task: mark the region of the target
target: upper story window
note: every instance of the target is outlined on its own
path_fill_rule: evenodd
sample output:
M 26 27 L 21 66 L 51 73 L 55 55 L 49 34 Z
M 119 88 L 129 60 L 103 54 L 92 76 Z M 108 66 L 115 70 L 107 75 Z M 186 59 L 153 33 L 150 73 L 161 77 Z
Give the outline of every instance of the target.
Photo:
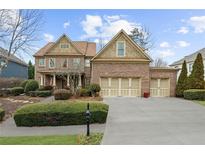
M 44 58 L 40 58 L 39 61 L 39 66 L 45 66 L 45 59 Z
M 61 44 L 60 47 L 64 49 L 67 48 L 69 48 L 69 44 L 67 43 L 63 44 Z
M 191 73 L 193 68 L 192 69 L 193 65 L 191 62 L 189 65 L 189 73 Z
M 49 68 L 55 68 L 55 58 L 49 58 Z
M 117 44 L 117 56 L 122 57 L 126 56 L 125 55 L 125 42 L 123 41 L 118 41 Z
M 66 59 L 62 59 L 62 66 L 63 68 L 67 68 L 68 64 L 68 60 L 65 58 Z
M 86 67 L 90 67 L 90 59 L 85 59 L 85 65 Z
M 73 58 L 73 65 L 75 66 L 79 66 L 80 64 L 80 58 Z

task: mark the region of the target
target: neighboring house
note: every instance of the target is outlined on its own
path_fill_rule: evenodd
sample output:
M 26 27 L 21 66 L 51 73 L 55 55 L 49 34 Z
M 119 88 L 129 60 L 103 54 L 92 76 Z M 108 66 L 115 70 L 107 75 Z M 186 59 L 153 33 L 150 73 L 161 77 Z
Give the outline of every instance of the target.
M 177 78 L 178 78 L 181 72 L 182 65 L 185 59 L 187 64 L 187 71 L 189 76 L 191 73 L 193 64 L 196 58 L 198 53 L 201 53 L 203 58 L 203 62 L 204 66 L 205 66 L 205 48 L 202 49 L 200 49 L 200 50 L 193 53 L 189 55 L 188 55 L 181 59 L 171 64 L 170 66 L 175 68 L 179 69 L 178 73 L 177 74 Z M 205 71 L 205 67 L 204 68 L 204 73 Z M 205 77 L 205 74 L 204 75 Z
M 13 55 L 10 55 L 8 59 L 8 62 L 7 67 L 3 68 L 2 72 L 0 72 L 0 79 L 1 77 L 5 78 L 9 78 L 12 77 L 26 79 L 28 78 L 28 65 L 23 61 L 17 57 Z M 8 53 L 9 52 L 4 49 L 0 47 L 0 59 L 5 59 L 6 56 L 7 58 Z
M 100 84 L 101 88 L 101 96 L 142 96 L 146 92 L 150 93 L 151 96 L 155 97 L 175 96 L 176 81 L 176 77 L 177 69 L 173 68 L 162 68 L 150 67 L 150 63 L 152 60 L 145 51 L 145 50 L 135 43 L 128 35 L 124 30 L 122 30 L 116 34 L 98 54 L 93 57 L 91 61 L 92 66 L 91 75 L 91 82 Z
M 85 86 L 90 84 L 91 73 L 90 60 L 96 53 L 96 44 L 92 42 L 82 41 L 73 41 L 64 34 L 55 42 L 51 42 L 46 45 L 42 48 L 34 55 L 35 59 L 35 79 L 40 82 L 40 86 L 51 85 L 57 88 L 64 88 L 69 87 L 74 92 L 78 87 Z

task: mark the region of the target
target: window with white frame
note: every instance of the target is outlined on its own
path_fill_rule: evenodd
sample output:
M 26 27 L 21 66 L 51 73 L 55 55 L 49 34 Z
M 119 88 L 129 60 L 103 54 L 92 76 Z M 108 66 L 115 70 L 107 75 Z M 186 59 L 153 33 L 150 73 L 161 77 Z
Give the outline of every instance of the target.
M 45 66 L 45 59 L 44 58 L 40 58 L 39 61 L 39 66 Z
M 85 59 L 85 65 L 86 67 L 90 67 L 90 59 Z
M 49 61 L 49 68 L 54 68 L 55 66 L 55 58 L 50 58 Z
M 117 56 L 122 57 L 126 56 L 125 55 L 125 42 L 123 41 L 118 41 L 117 44 Z
M 60 47 L 64 49 L 67 48 L 69 48 L 69 44 L 67 43 L 63 43 L 65 44 L 61 44 Z
M 78 66 L 80 65 L 80 58 L 73 58 L 73 66 L 77 67 Z
M 68 64 L 68 60 L 65 58 L 63 59 L 62 60 L 62 66 L 63 68 L 67 68 Z
M 191 73 L 193 68 L 192 69 L 193 65 L 191 62 L 189 65 L 189 73 Z

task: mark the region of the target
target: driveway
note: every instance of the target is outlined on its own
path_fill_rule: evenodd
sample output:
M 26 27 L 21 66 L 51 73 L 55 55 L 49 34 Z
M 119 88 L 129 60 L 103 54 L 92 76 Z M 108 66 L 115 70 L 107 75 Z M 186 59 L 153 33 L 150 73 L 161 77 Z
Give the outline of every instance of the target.
M 195 103 L 186 100 L 175 98 L 131 98 L 115 97 L 117 98 L 104 98 L 104 100 L 109 106 L 109 111 L 104 135 L 103 139 L 102 144 L 169 144 L 205 144 L 205 107 Z

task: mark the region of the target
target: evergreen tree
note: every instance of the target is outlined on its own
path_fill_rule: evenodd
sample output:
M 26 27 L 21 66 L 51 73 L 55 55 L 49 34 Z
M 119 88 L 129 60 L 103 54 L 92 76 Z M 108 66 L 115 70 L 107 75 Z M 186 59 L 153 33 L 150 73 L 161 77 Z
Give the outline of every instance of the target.
M 29 61 L 28 66 L 29 64 L 28 69 L 28 79 L 34 79 L 34 66 L 33 66 L 31 61 Z
M 187 85 L 187 70 L 186 61 L 184 61 L 182 66 L 182 70 L 178 79 L 178 81 L 176 87 L 176 95 L 179 97 L 183 97 L 183 93 L 185 89 L 186 90 L 188 88 Z
M 198 53 L 198 54 L 195 61 L 194 62 L 192 71 L 189 77 L 189 89 L 204 89 L 204 70 L 203 59 L 201 53 Z

